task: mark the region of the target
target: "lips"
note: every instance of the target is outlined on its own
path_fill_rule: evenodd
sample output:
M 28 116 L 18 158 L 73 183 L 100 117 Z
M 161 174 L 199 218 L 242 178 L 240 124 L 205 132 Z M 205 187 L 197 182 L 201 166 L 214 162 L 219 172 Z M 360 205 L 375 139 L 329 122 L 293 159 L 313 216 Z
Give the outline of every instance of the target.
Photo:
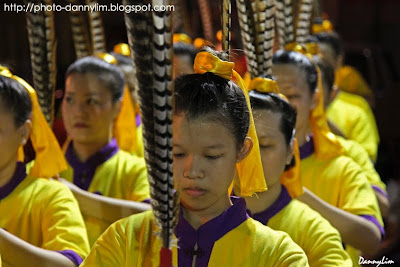
M 206 192 L 206 190 L 198 187 L 187 187 L 189 188 L 184 188 L 184 192 L 187 192 L 185 193 L 192 197 L 198 197 L 203 196 Z
M 76 123 L 72 126 L 75 128 L 88 128 L 89 126 L 87 124 L 83 123 Z

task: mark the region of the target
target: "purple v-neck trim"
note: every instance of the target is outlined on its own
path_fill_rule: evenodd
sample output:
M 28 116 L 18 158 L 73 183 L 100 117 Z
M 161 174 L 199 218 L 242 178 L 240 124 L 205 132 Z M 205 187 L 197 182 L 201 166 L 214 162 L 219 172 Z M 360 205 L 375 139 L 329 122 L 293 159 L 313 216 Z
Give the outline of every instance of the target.
M 70 143 L 66 152 L 65 156 L 69 164 L 73 170 L 73 183 L 79 187 L 84 190 L 88 190 L 95 173 L 97 167 L 108 160 L 118 152 L 119 148 L 115 139 L 112 139 L 110 142 L 89 158 L 84 162 L 82 162 L 78 159 L 73 150 L 73 142 Z
M 135 120 L 136 126 L 137 127 L 139 127 L 141 123 L 141 119 L 140 114 L 136 114 Z
M 5 198 L 22 182 L 27 175 L 25 165 L 21 162 L 17 162 L 16 168 L 14 172 L 13 176 L 9 182 L 2 187 L 0 187 L 0 200 L 4 199 Z
M 314 153 L 315 150 L 314 145 L 313 135 L 310 135 L 309 137 L 309 141 L 308 141 L 299 148 L 300 152 L 300 158 L 301 160 L 306 158 L 310 156 Z
M 259 213 L 251 214 L 250 214 L 249 210 L 248 212 L 252 218 L 260 222 L 265 225 L 267 225 L 269 220 L 273 217 L 278 213 L 291 202 L 292 199 L 289 194 L 286 188 L 287 187 L 282 186 L 282 189 L 280 194 L 277 200 L 269 207 L 265 210 Z
M 244 222 L 248 217 L 246 210 L 246 204 L 243 199 L 235 197 L 230 197 L 233 205 L 221 214 L 201 226 L 196 230 L 186 221 L 181 210 L 178 224 L 174 231 L 178 239 L 178 266 L 192 266 L 193 257 L 197 254 L 197 258 L 195 266 L 198 267 L 207 266 L 210 258 L 214 243 L 226 234 Z M 193 250 L 197 242 L 197 250 Z

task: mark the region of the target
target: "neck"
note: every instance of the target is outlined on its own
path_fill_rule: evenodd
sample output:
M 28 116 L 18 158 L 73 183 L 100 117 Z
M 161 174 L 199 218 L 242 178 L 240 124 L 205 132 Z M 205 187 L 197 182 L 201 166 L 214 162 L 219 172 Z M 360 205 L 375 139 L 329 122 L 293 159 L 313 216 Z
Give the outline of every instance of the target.
M 107 140 L 107 141 L 95 143 L 84 143 L 76 142 L 74 141 L 73 145 L 74 151 L 76 155 L 81 162 L 84 162 L 93 155 L 110 142 L 111 138 Z
M 245 197 L 246 205 L 247 207 L 253 214 L 261 212 L 265 210 L 274 204 L 279 197 L 281 193 L 282 189 L 280 182 L 268 187 L 268 190 L 260 193 L 259 194 L 258 192 L 256 197 Z
M 299 147 L 303 146 L 309 139 L 308 137 L 311 132 L 312 134 L 311 126 L 310 124 L 305 127 L 300 128 L 296 128 L 296 136 L 298 143 Z
M 225 201 L 225 205 L 223 209 L 218 207 L 214 208 L 210 208 L 203 210 L 200 211 L 190 210 L 183 207 L 183 216 L 194 229 L 197 229 L 202 225 L 206 223 L 214 218 L 218 216 L 231 206 L 232 206 L 232 202 L 230 200 L 229 195 Z
M 8 183 L 12 178 L 16 169 L 16 165 L 17 163 L 16 159 L 11 162 L 6 164 L 0 171 L 0 187 L 2 187 Z

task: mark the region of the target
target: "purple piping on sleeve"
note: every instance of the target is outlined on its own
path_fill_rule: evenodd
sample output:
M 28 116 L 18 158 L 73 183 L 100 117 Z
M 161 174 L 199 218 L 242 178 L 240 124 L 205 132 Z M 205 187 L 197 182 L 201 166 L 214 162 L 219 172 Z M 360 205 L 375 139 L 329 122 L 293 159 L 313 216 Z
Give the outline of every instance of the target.
M 136 114 L 135 123 L 136 123 L 136 127 L 139 127 L 141 123 L 141 119 L 139 114 Z
M 151 199 L 149 198 L 147 199 L 146 199 L 141 202 L 146 203 L 150 204 L 151 203 Z
M 376 191 L 377 191 L 387 198 L 388 200 L 389 198 L 389 197 L 387 193 L 388 192 L 386 192 L 382 189 L 379 187 L 375 185 L 372 185 L 372 188 Z
M 79 266 L 83 261 L 83 259 L 75 252 L 71 250 L 65 250 L 61 251 L 55 251 L 58 252 L 70 259 L 73 262 Z
M 362 217 L 367 220 L 370 221 L 376 225 L 377 225 L 381 233 L 382 239 L 383 239 L 385 235 L 385 231 L 383 227 L 377 220 L 374 216 L 370 215 L 360 215 L 358 216 Z

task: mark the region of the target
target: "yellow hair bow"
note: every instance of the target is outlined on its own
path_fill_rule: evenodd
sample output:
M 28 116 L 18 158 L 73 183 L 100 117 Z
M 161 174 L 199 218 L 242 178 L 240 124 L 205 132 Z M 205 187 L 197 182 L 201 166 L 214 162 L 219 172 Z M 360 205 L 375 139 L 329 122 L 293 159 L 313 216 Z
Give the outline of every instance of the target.
M 257 192 L 261 192 L 267 190 L 267 188 L 264 176 L 259 149 L 258 139 L 256 133 L 247 90 L 243 80 L 237 72 L 233 70 L 235 64 L 231 62 L 221 60 L 217 57 L 208 52 L 199 52 L 195 58 L 194 67 L 195 73 L 202 74 L 207 72 L 211 72 L 223 78 L 234 81 L 241 89 L 245 95 L 250 117 L 250 123 L 248 135 L 253 141 L 253 147 L 248 156 L 236 165 L 238 177 L 235 177 L 235 182 L 238 186 L 235 187 L 235 193 L 241 196 L 250 196 Z
M 115 137 L 119 147 L 123 150 L 136 155 L 141 156 L 143 153 L 140 146 L 136 143 L 138 142 L 137 135 L 137 130 L 135 122 L 136 118 L 135 110 L 130 94 L 128 87 L 125 84 L 123 96 L 121 104 L 121 109 L 114 123 L 113 132 L 114 137 Z M 117 61 L 113 55 L 106 53 L 97 53 L 96 56 L 111 64 L 116 65 Z
M 202 38 L 196 38 L 193 43 L 194 47 L 197 49 L 199 49 L 203 47 L 204 46 L 210 46 L 211 44 L 210 42 Z
M 301 182 L 300 171 L 300 155 L 297 140 L 295 137 L 293 140 L 293 152 L 295 161 L 295 165 L 291 168 L 283 173 L 281 177 L 281 184 L 287 188 L 289 194 L 293 199 L 303 194 L 303 187 Z M 252 79 L 249 87 L 249 91 L 255 90 L 261 93 L 273 93 L 278 95 L 282 98 L 288 101 L 284 95 L 280 93 L 277 83 L 272 79 L 256 77 L 257 78 Z
M 312 25 L 312 33 L 315 34 L 316 34 L 324 32 L 333 32 L 333 24 L 328 20 L 323 20 L 322 23 L 316 23 Z
M 313 63 L 316 69 L 318 74 L 317 87 L 316 93 L 318 98 L 318 102 L 316 108 L 311 111 L 310 118 L 311 125 L 313 136 L 316 157 L 320 158 L 330 158 L 338 156 L 343 154 L 343 148 L 336 137 L 331 131 L 328 125 L 323 103 L 323 98 L 321 94 L 323 90 L 320 70 L 318 67 L 313 61 L 311 54 L 307 54 L 306 48 L 302 54 L 306 55 Z M 292 46 L 286 46 L 285 49 L 289 51 L 301 52 L 297 49 L 298 46 L 295 44 L 289 44 Z M 289 50 L 293 47 L 296 50 Z
M 0 66 L 0 75 L 13 79 L 20 83 L 28 92 L 32 103 L 32 114 L 31 116 L 32 126 L 30 134 L 30 138 L 35 152 L 35 160 L 29 174 L 34 177 L 43 178 L 50 178 L 55 176 L 67 168 L 67 164 L 57 140 L 47 122 L 41 110 L 37 97 L 36 91 L 25 81 L 21 78 L 12 74 L 7 68 Z M 22 145 L 18 152 L 18 160 L 23 161 L 24 159 L 24 155 Z
M 130 48 L 128 44 L 124 43 L 120 43 L 116 45 L 115 45 L 113 49 L 113 53 L 114 52 L 121 55 L 128 57 L 132 56 L 131 55 Z
M 192 44 L 192 39 L 187 35 L 183 33 L 175 33 L 177 34 L 173 34 L 173 43 L 182 42 L 186 44 Z

